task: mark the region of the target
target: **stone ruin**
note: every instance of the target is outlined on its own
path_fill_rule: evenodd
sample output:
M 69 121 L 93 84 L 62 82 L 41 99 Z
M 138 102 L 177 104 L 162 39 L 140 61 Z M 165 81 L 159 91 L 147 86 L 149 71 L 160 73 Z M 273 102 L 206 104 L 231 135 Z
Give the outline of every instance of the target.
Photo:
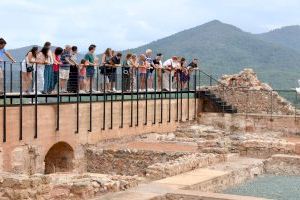
M 79 160 L 67 144 L 60 143 L 48 152 L 45 158 L 45 174 L 32 174 L 32 170 L 28 167 L 28 174 L 17 174 L 24 165 L 24 160 L 21 156 L 17 156 L 15 173 L 0 172 L 0 200 L 43 199 L 77 200 L 82 199 L 136 199 L 151 200 L 202 199 L 230 200 L 257 199 L 220 194 L 226 188 L 240 184 L 259 175 L 267 173 L 285 175 L 300 175 L 300 138 L 295 139 L 296 135 L 280 129 L 245 132 L 242 123 L 235 122 L 234 126 L 228 125 L 224 116 L 213 113 L 206 113 L 195 123 L 183 123 L 177 127 L 176 131 L 167 133 L 152 133 L 101 142 L 93 145 L 89 144 L 82 147 L 83 160 Z M 240 74 L 222 76 L 219 85 L 206 88 L 236 107 L 239 112 L 258 113 L 293 114 L 295 110 L 291 104 L 272 90 L 270 86 L 259 81 L 253 70 L 245 69 Z M 31 147 L 24 149 L 17 149 L 16 155 L 21 155 L 25 150 L 34 158 L 40 155 Z M 59 163 L 58 168 L 52 167 L 54 163 Z M 209 119 L 209 114 L 215 114 L 214 118 Z M 84 171 L 78 171 L 78 167 L 83 167 Z M 282 125 L 281 129 L 288 129 Z M 227 88 L 224 96 L 224 88 Z
M 221 98 L 229 104 L 235 107 L 239 113 L 253 113 L 270 114 L 291 115 L 295 114 L 296 110 L 294 106 L 277 92 L 273 90 L 271 86 L 265 83 L 262 83 L 258 78 L 256 73 L 251 69 L 245 69 L 237 74 L 229 75 L 225 75 L 220 78 L 219 82 L 216 86 L 208 87 L 204 89 L 213 92 L 217 96 Z

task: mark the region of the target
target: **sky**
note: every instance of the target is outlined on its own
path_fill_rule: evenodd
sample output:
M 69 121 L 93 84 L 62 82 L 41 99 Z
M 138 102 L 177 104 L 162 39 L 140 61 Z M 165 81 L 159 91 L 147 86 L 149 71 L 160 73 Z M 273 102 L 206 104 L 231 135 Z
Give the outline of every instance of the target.
M 77 45 L 82 52 L 86 51 L 88 45 L 92 43 L 97 45 L 98 51 L 102 51 L 108 47 L 118 50 L 122 50 L 137 47 L 150 42 L 170 35 L 183 30 L 191 28 L 216 19 L 229 24 L 237 26 L 245 31 L 255 33 L 261 33 L 285 26 L 290 25 L 300 25 L 300 0 L 49 0 L 45 1 L 39 0 L 0 0 L 0 6 L 1 10 L 0 14 L 1 22 L 0 37 L 5 38 L 8 43 L 7 48 L 16 48 L 34 44 L 41 45 L 46 41 L 51 41 L 54 46 L 63 46 L 66 44 Z

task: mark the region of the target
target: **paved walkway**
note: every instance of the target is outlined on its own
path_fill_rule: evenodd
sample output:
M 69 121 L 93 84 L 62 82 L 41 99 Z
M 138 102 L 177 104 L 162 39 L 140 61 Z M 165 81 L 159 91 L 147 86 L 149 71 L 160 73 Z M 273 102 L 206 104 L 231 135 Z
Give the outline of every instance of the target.
M 182 190 L 184 188 L 198 184 L 213 179 L 226 175 L 232 171 L 230 170 L 237 170 L 251 165 L 258 162 L 262 161 L 258 159 L 246 158 L 237 159 L 239 160 L 223 163 L 218 164 L 212 168 L 201 168 L 188 172 L 174 176 L 163 179 L 140 185 L 134 188 L 121 192 L 108 194 L 104 196 L 96 198 L 98 200 L 149 200 L 152 198 L 164 195 L 169 193 L 176 194 L 181 194 L 185 193 L 191 195 L 196 195 L 200 198 L 205 196 L 211 199 L 236 200 L 257 200 L 262 198 L 247 197 L 243 197 L 234 195 L 207 193 L 198 191 L 194 191 Z

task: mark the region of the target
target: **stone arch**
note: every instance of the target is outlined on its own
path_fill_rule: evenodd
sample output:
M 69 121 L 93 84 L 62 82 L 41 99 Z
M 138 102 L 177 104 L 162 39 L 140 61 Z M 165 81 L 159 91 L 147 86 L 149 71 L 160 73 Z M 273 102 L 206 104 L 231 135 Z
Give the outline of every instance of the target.
M 47 174 L 59 172 L 69 172 L 73 170 L 74 151 L 73 149 L 68 143 L 64 142 L 58 142 L 51 147 L 47 153 L 44 160 L 45 164 L 45 174 Z

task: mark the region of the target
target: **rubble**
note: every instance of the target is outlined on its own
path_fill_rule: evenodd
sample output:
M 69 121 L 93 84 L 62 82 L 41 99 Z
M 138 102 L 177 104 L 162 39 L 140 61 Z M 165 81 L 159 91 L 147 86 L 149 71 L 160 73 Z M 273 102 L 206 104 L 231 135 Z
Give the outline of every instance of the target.
M 275 91 L 267 84 L 260 81 L 257 76 L 255 72 L 251 69 L 245 69 L 238 74 L 230 75 L 225 75 L 220 78 L 220 82 L 218 85 L 206 88 L 225 101 L 230 105 L 234 106 L 241 113 L 265 113 L 281 114 L 290 115 L 295 113 L 295 108 L 291 103 L 281 96 Z

